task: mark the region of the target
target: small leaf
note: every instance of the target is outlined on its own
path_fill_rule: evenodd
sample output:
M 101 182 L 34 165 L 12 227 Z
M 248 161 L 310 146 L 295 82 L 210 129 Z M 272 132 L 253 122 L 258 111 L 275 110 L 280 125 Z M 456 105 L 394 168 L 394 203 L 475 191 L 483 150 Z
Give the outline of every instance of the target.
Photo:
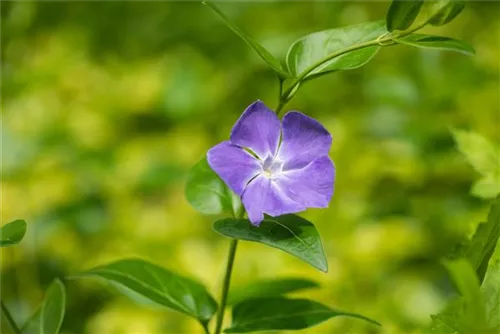
M 214 229 L 222 235 L 232 238 L 258 242 L 280 249 L 310 264 L 323 272 L 327 272 L 328 268 L 327 261 L 322 246 L 320 237 L 314 225 L 308 221 L 296 215 L 285 215 L 278 217 L 268 217 L 263 221 L 259 227 L 252 226 L 249 221 L 245 219 L 225 219 L 214 222 Z
M 18 244 L 23 238 L 25 236 L 27 224 L 24 220 L 15 220 L 5 225 L 0 228 L 0 247 L 3 247 Z
M 206 158 L 203 158 L 190 170 L 185 190 L 185 196 L 189 203 L 198 211 L 204 214 L 208 214 L 212 215 L 226 213 L 237 215 L 242 207 L 239 197 L 231 191 L 212 169 L 208 164 Z
M 492 173 L 492 174 L 481 178 L 473 184 L 471 191 L 471 195 L 485 199 L 490 199 L 495 197 L 500 194 L 500 173 Z
M 464 9 L 465 5 L 465 1 L 461 0 L 439 0 L 434 2 L 431 11 L 432 13 L 428 22 L 432 25 L 437 26 L 445 25 L 451 21 Z
M 255 41 L 249 36 L 244 32 L 236 25 L 228 19 L 222 11 L 212 2 L 207 1 L 203 1 L 203 4 L 207 6 L 215 12 L 231 30 L 235 33 L 261 57 L 281 78 L 286 78 L 290 76 L 282 67 L 280 61 L 275 58 L 270 52 L 261 45 Z
M 318 288 L 319 284 L 310 280 L 299 278 L 282 278 L 280 279 L 273 279 L 257 281 L 250 284 L 232 289 L 230 292 L 228 300 L 228 304 L 231 305 L 241 302 L 244 300 L 260 297 L 266 297 L 277 296 L 305 289 Z
M 485 138 L 477 133 L 458 130 L 452 131 L 458 148 L 475 170 L 483 176 L 483 177 L 474 184 L 471 190 L 472 195 L 484 198 L 493 198 L 500 194 L 500 147 L 491 143 Z
M 367 47 L 346 53 L 332 59 L 323 62 L 323 60 L 341 50 L 375 40 L 382 35 L 387 32 L 384 21 L 377 21 L 360 24 L 317 32 L 313 33 L 302 38 L 293 43 L 289 49 L 286 58 L 286 63 L 290 73 L 297 78 L 307 72 L 304 77 L 305 78 L 338 70 L 345 70 L 357 68 L 365 64 L 372 59 L 381 46 L 376 45 Z
M 38 333 L 43 334 L 55 334 L 59 333 L 64 318 L 65 310 L 65 305 L 66 301 L 65 288 L 62 282 L 57 278 L 50 286 L 48 289 L 44 300 L 35 313 L 24 325 L 20 331 L 24 334 L 34 334 Z
M 122 286 L 147 299 L 158 304 L 178 311 L 198 319 L 202 324 L 206 324 L 217 310 L 217 304 L 214 299 L 210 296 L 205 287 L 194 281 L 178 275 L 166 269 L 140 259 L 124 259 L 116 262 L 94 268 L 76 276 L 76 278 L 89 277 L 97 277 Z
M 423 3 L 423 0 L 393 0 L 389 8 L 386 18 L 386 26 L 388 31 L 401 30 L 405 30 L 409 28 L 412 24 L 418 15 Z
M 233 309 L 231 327 L 225 330 L 226 333 L 243 333 L 259 331 L 284 330 L 298 330 L 312 327 L 333 317 L 340 316 L 347 316 L 365 320 L 377 325 L 378 323 L 370 319 L 360 315 L 331 309 L 328 307 L 317 302 L 305 299 L 290 299 L 283 297 L 272 297 L 270 298 L 264 298 L 248 300 L 236 305 Z
M 453 51 L 461 53 L 468 55 L 475 55 L 475 51 L 473 47 L 466 42 L 447 37 L 421 34 L 412 34 L 401 38 L 395 38 L 393 39 L 399 43 L 420 48 L 425 48 L 442 50 Z
M 482 136 L 476 133 L 459 130 L 454 130 L 452 132 L 460 152 L 464 155 L 475 170 L 485 176 L 497 171 L 500 171 L 500 147 L 495 146 Z

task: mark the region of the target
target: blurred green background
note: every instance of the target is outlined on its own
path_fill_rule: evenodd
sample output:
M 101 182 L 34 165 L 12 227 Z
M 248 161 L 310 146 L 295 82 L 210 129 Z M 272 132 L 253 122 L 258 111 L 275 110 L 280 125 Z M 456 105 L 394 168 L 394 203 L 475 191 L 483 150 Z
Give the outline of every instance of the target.
M 258 98 L 275 108 L 278 88 L 274 75 L 258 57 L 207 8 L 196 2 L 1 2 L 2 155 L 1 224 L 17 218 L 28 220 L 28 235 L 18 247 L 2 248 L 1 294 L 19 323 L 26 319 L 43 297 L 43 291 L 55 276 L 63 276 L 122 257 L 139 256 L 203 281 L 218 298 L 228 241 L 211 230 L 212 217 L 203 217 L 189 206 L 182 193 L 188 169 L 216 143 L 227 138 L 233 124 L 245 107 Z M 242 243 L 237 255 L 233 284 L 240 285 L 262 278 L 301 276 L 321 282 L 322 289 L 300 293 L 336 308 L 364 314 L 383 323 L 382 329 L 354 319 L 335 318 L 304 333 L 413 333 L 430 322 L 429 315 L 438 312 L 454 291 L 438 261 L 473 231 L 477 223 L 486 217 L 488 203 L 468 194 L 476 175 L 455 147 L 449 128 L 473 129 L 493 141 L 500 141 L 500 48 L 500 5 L 496 2 L 473 2 L 448 26 L 423 30 L 468 41 L 477 49 L 477 57 L 400 46 L 384 48 L 366 67 L 325 76 L 304 85 L 286 109 L 298 109 L 322 121 L 335 138 L 331 153 L 337 169 L 336 190 L 329 210 L 310 210 L 304 214 L 320 229 L 331 271 L 326 275 L 284 253 L 258 244 Z M 384 18 L 389 2 L 234 2 L 219 5 L 241 27 L 281 58 L 291 42 L 309 32 Z M 138 306 L 112 288 L 93 280 L 67 281 L 68 297 L 63 333 L 200 333 L 197 323 L 180 314 Z M 8 333 L 2 321 L 2 333 Z

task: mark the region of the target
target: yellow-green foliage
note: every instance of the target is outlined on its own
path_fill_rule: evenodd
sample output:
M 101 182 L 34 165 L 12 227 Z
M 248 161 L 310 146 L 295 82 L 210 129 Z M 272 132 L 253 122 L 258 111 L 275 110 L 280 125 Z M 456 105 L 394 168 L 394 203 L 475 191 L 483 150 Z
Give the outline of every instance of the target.
M 1 224 L 21 217 L 31 224 L 22 245 L 2 249 L 2 299 L 14 302 L 16 319 L 25 319 L 35 308 L 52 279 L 125 257 L 139 256 L 204 282 L 215 296 L 219 293 L 228 241 L 211 230 L 211 219 L 196 213 L 183 198 L 186 173 L 215 143 L 227 138 L 230 128 L 246 105 L 259 98 L 274 108 L 278 89 L 274 75 L 261 60 L 199 2 L 2 2 L 1 26 L 2 64 L 2 161 Z M 487 213 L 488 203 L 469 195 L 469 190 L 478 177 L 457 149 L 449 128 L 469 129 L 497 143 L 499 139 L 499 5 L 494 2 L 472 2 L 454 22 L 432 31 L 468 41 L 478 50 L 475 57 L 401 46 L 384 48 L 371 63 L 360 69 L 331 74 L 305 84 L 286 108 L 300 110 L 322 121 L 334 137 L 331 155 L 337 168 L 336 190 L 329 210 L 309 210 L 304 216 L 315 223 L 322 237 L 330 266 L 327 275 L 280 251 L 259 244 L 241 243 L 237 256 L 233 282 L 234 286 L 264 278 L 298 276 L 321 282 L 323 288 L 302 292 L 329 306 L 363 314 L 384 324 L 380 329 L 358 320 L 339 318 L 320 325 L 306 333 L 412 333 L 430 323 L 430 314 L 438 313 L 447 301 L 451 286 L 443 287 L 444 273 L 437 260 L 471 235 Z M 237 24 L 281 58 L 292 40 L 312 31 L 383 18 L 389 4 L 381 2 L 324 2 L 228 3 L 223 6 Z M 92 281 L 71 281 L 66 284 L 68 296 L 63 333 L 198 333 L 198 324 L 174 312 L 144 308 Z

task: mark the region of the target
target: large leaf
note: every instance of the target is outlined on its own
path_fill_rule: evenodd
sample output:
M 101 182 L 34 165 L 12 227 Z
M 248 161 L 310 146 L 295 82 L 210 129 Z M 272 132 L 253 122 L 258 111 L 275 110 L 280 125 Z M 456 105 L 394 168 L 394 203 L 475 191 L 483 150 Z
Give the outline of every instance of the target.
M 258 242 L 280 249 L 310 264 L 316 268 L 324 272 L 328 270 L 327 260 L 324 253 L 320 237 L 314 225 L 308 221 L 296 215 L 285 215 L 278 217 L 268 217 L 257 227 L 251 225 L 249 221 L 245 219 L 225 219 L 214 222 L 214 229 L 221 234 L 232 238 Z
M 271 279 L 252 282 L 251 284 L 234 288 L 231 289 L 228 300 L 228 304 L 232 305 L 243 301 L 244 300 L 260 297 L 268 297 L 277 296 L 305 289 L 318 288 L 319 284 L 311 280 L 299 278 L 279 278 L 277 279 Z
M 448 23 L 454 19 L 465 7 L 465 1 L 461 0 L 439 0 L 434 2 L 432 6 L 430 18 L 428 22 L 432 25 L 436 26 L 440 26 Z
M 500 146 L 494 144 L 490 142 L 485 138 L 477 133 L 459 130 L 454 130 L 453 135 L 457 144 L 458 148 L 475 170 L 483 176 L 483 177 L 474 184 L 472 188 L 473 195 L 484 198 L 493 198 L 500 194 Z
M 230 190 L 226 185 L 211 168 L 208 164 L 206 158 L 204 158 L 193 166 L 189 173 L 185 191 L 186 200 L 198 211 L 204 214 L 217 214 L 228 213 L 236 216 L 242 207 L 239 197 Z
M 158 304 L 178 311 L 198 319 L 203 324 L 207 324 L 217 309 L 217 304 L 207 291 L 205 287 L 198 283 L 190 279 L 178 275 L 166 269 L 140 259 L 126 259 L 91 269 L 75 277 L 97 277 L 122 286 L 147 299 Z
M 44 300 L 32 317 L 25 323 L 21 330 L 23 334 L 58 334 L 64 318 L 66 298 L 64 284 L 57 278 L 50 286 L 47 291 Z
M 363 316 L 351 313 L 335 310 L 314 301 L 303 299 L 290 299 L 283 297 L 272 297 L 270 298 L 264 298 L 248 300 L 236 305 L 233 309 L 231 326 L 224 331 L 227 333 L 243 333 L 259 331 L 282 330 L 295 330 L 309 328 L 314 326 L 333 317 L 340 316 L 347 316 L 362 319 L 378 325 L 378 323 Z
M 0 228 L 0 247 L 10 246 L 11 245 L 18 244 L 23 238 L 25 236 L 27 223 L 23 220 L 15 220 L 5 225 Z
M 223 21 L 226 25 L 228 27 L 234 32 L 258 54 L 281 78 L 286 78 L 290 76 L 282 67 L 280 62 L 266 49 L 261 45 L 254 40 L 244 32 L 236 25 L 228 19 L 222 11 L 212 2 L 207 1 L 203 1 L 203 3 L 213 10 Z
M 454 51 L 468 55 L 475 55 L 475 51 L 473 47 L 466 42 L 447 37 L 421 34 L 413 34 L 400 38 L 393 39 L 399 43 L 407 45 L 421 48 L 425 48 L 450 51 Z
M 357 68 L 365 64 L 372 59 L 380 47 L 377 45 L 367 47 L 346 53 L 324 62 L 324 60 L 344 49 L 356 46 L 360 46 L 369 41 L 372 41 L 387 32 L 385 25 L 385 21 L 378 21 L 360 24 L 317 32 L 306 36 L 294 42 L 288 51 L 286 58 L 286 63 L 291 74 L 296 77 L 302 76 L 306 72 L 305 79 L 311 76 L 338 70 L 345 70 Z
M 418 15 L 423 3 L 423 0 L 393 0 L 389 8 L 386 18 L 386 26 L 388 31 L 400 30 L 404 30 L 410 27 Z

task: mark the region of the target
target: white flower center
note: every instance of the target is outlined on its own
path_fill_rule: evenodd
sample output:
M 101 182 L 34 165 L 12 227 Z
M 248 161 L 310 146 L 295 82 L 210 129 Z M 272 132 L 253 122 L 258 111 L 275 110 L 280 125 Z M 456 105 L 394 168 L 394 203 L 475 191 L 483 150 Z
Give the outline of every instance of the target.
M 268 156 L 264 161 L 262 164 L 262 167 L 264 175 L 268 178 L 274 178 L 279 175 L 282 171 L 283 166 L 284 164 L 285 163 L 271 156 Z

